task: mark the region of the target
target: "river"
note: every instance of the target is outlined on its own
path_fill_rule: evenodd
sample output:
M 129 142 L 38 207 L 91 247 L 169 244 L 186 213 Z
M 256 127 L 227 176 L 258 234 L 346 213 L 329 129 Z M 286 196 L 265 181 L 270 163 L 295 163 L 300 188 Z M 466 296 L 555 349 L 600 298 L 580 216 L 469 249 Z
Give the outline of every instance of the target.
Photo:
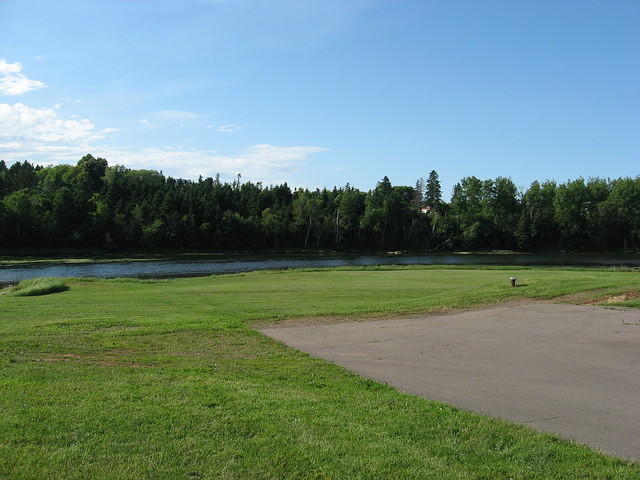
M 38 277 L 98 277 L 102 278 L 131 277 L 154 278 L 192 276 L 245 272 L 259 270 L 297 268 L 313 268 L 349 266 L 402 265 L 448 265 L 457 266 L 464 265 L 563 266 L 614 267 L 640 267 L 640 255 L 532 254 L 450 254 L 448 255 L 375 255 L 324 257 L 279 257 L 248 259 L 141 261 L 72 264 L 42 264 L 27 266 L 9 266 L 0 268 L 0 284 L 8 284 L 17 282 L 23 279 Z

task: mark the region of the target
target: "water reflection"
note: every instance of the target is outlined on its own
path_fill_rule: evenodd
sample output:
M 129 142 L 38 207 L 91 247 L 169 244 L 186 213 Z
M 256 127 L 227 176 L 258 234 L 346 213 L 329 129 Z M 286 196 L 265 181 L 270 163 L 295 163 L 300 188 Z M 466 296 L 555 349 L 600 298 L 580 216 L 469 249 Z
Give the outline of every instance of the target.
M 633 266 L 640 267 L 640 255 L 528 255 L 520 254 L 499 255 L 477 254 L 451 255 L 387 256 L 375 256 L 287 258 L 278 258 L 247 260 L 226 260 L 122 262 L 82 264 L 68 264 L 22 267 L 0 268 L 0 283 L 10 283 L 29 278 L 40 277 L 99 277 L 104 278 L 127 277 L 152 277 L 192 276 L 244 272 L 258 270 L 296 268 L 315 268 L 345 266 L 405 265 L 502 265 L 525 266 L 541 265 L 558 266 Z

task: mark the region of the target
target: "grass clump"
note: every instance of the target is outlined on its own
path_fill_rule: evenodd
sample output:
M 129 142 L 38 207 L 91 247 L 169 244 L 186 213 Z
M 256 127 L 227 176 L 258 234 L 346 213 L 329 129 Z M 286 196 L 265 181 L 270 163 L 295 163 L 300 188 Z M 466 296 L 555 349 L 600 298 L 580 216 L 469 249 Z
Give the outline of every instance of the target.
M 65 284 L 63 279 L 55 278 L 48 278 L 44 277 L 40 278 L 28 279 L 20 281 L 18 285 L 12 287 L 8 293 L 13 296 L 30 296 L 45 295 L 65 291 L 70 288 Z

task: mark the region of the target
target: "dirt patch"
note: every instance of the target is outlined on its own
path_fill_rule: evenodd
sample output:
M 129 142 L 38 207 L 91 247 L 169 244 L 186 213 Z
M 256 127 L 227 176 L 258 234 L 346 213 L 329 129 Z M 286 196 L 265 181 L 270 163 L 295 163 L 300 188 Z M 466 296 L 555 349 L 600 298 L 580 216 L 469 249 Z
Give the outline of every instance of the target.
M 43 358 L 40 360 L 51 363 L 75 360 L 78 360 L 82 358 L 80 355 L 69 353 L 65 353 L 67 354 L 53 355 Z
M 602 289 L 598 289 L 579 292 L 572 294 L 564 295 L 545 300 L 548 303 L 566 303 L 580 305 L 603 305 L 628 301 L 640 298 L 640 290 L 632 290 L 624 292 L 611 292 L 611 289 L 603 288 Z
M 556 297 L 549 300 L 549 302 L 558 303 L 584 304 L 591 301 L 595 298 L 602 297 L 607 291 L 607 289 L 596 289 L 594 290 L 590 290 L 578 292 L 573 294 L 569 294 Z
M 640 298 L 640 291 L 632 291 L 628 292 L 614 295 L 609 295 L 589 300 L 582 303 L 582 304 L 587 305 L 608 304 L 619 303 L 637 299 Z
M 147 365 L 134 362 L 120 362 L 113 360 L 96 360 L 89 363 L 105 366 L 117 366 L 135 368 L 149 367 L 152 365 Z
M 130 355 L 139 353 L 138 351 L 131 349 L 112 349 L 110 350 L 104 351 L 103 354 L 107 356 L 115 356 Z

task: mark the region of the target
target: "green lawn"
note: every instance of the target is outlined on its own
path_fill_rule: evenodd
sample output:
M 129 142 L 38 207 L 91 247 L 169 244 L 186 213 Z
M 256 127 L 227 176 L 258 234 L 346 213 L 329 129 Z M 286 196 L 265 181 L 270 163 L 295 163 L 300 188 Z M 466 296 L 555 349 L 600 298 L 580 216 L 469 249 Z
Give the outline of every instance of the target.
M 493 303 L 516 297 L 548 298 L 598 288 L 593 297 L 640 290 L 640 273 L 594 270 L 382 267 L 377 268 L 264 272 L 202 278 L 153 281 L 119 280 L 68 280 L 69 291 L 34 297 L 0 296 L 0 478 L 15 479 L 397 479 L 639 479 L 640 466 L 604 455 L 546 434 L 405 394 L 279 344 L 250 329 L 253 322 L 304 316 L 358 316 L 418 312 Z M 515 274 L 526 286 L 510 289 L 507 277 Z

